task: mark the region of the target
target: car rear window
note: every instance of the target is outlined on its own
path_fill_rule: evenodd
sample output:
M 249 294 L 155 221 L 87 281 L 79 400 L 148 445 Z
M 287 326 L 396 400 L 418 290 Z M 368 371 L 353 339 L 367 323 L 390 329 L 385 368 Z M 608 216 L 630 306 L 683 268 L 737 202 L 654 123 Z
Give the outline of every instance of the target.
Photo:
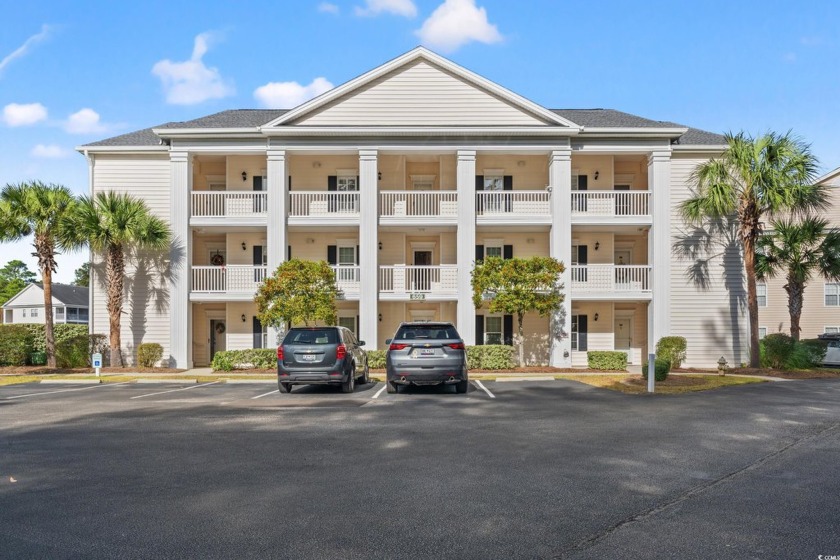
M 338 340 L 336 329 L 326 329 L 303 329 L 301 330 L 293 329 L 289 332 L 284 340 L 284 344 L 311 344 L 315 345 L 322 344 L 336 344 Z
M 396 335 L 395 340 L 402 340 L 427 339 L 434 340 L 458 339 L 460 338 L 455 328 L 450 325 L 440 325 L 418 326 L 405 325 L 400 327 Z

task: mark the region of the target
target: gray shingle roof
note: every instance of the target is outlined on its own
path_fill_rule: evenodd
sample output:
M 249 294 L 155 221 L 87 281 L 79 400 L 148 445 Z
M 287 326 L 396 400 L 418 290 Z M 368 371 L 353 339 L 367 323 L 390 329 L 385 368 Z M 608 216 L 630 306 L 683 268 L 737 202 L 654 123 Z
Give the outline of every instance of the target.
M 723 135 L 689 127 L 689 130 L 674 142 L 674 144 L 687 145 L 726 145 L 726 140 Z
M 112 146 L 116 147 L 125 146 L 155 146 L 160 145 L 160 138 L 151 130 L 158 127 L 153 127 L 136 131 L 84 145 L 89 147 L 104 146 Z
M 56 283 L 52 283 L 52 297 L 67 305 L 88 307 L 89 303 L 89 289 L 85 287 Z M 37 283 L 35 284 L 43 289 L 43 283 Z
M 224 111 L 189 121 L 168 123 L 157 128 L 242 128 L 257 127 L 269 123 L 288 111 L 284 109 L 237 109 Z
M 551 111 L 579 125 L 586 127 L 625 127 L 632 128 L 680 127 L 682 126 L 671 122 L 650 120 L 645 118 L 615 110 L 609 109 L 552 109 Z

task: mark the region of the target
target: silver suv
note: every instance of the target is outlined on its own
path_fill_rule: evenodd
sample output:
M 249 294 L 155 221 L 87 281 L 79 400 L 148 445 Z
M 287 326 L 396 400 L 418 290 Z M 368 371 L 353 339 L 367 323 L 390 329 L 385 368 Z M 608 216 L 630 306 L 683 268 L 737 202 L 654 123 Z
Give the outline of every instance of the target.
M 389 346 L 386 355 L 386 381 L 388 393 L 396 393 L 399 385 L 418 385 L 453 384 L 457 393 L 466 393 L 469 385 L 465 346 L 453 323 L 408 322 L 400 324 L 393 339 L 387 339 L 385 343 Z
M 364 341 L 358 341 L 352 332 L 346 328 L 335 326 L 325 327 L 303 327 L 290 329 L 277 351 L 278 365 L 278 384 L 280 393 L 289 393 L 295 384 L 323 384 L 340 385 L 344 393 L 354 393 L 356 380 L 365 385 L 369 382 L 369 372 L 366 352 L 362 348 Z

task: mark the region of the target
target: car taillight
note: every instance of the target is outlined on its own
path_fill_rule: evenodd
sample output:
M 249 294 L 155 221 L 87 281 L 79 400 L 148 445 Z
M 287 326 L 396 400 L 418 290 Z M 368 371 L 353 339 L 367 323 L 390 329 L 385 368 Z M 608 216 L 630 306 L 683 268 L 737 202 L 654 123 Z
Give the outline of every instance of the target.
M 453 349 L 458 349 L 463 350 L 466 348 L 465 347 L 464 343 L 451 343 L 453 344 L 449 344 L 448 346 Z
M 278 346 L 277 351 L 277 359 L 281 361 L 283 360 L 284 356 L 283 348 L 282 346 Z
M 336 353 L 336 358 L 339 359 L 344 359 L 346 355 L 346 348 L 345 344 L 342 343 L 337 346 Z
M 389 347 L 390 352 L 391 351 L 396 350 L 400 350 L 404 349 L 408 346 L 407 344 L 391 343 Z

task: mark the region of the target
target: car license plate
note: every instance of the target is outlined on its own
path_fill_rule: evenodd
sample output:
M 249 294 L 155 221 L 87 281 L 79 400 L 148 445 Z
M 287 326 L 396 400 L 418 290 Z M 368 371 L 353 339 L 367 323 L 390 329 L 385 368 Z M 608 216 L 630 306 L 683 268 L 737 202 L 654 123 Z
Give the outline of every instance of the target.
M 420 355 L 423 356 L 431 356 L 435 355 L 435 350 L 431 348 L 426 349 L 424 348 L 425 349 L 420 349 Z
M 304 361 L 309 362 L 313 362 L 317 360 L 317 356 L 313 354 L 306 354 L 301 356 L 303 362 Z

